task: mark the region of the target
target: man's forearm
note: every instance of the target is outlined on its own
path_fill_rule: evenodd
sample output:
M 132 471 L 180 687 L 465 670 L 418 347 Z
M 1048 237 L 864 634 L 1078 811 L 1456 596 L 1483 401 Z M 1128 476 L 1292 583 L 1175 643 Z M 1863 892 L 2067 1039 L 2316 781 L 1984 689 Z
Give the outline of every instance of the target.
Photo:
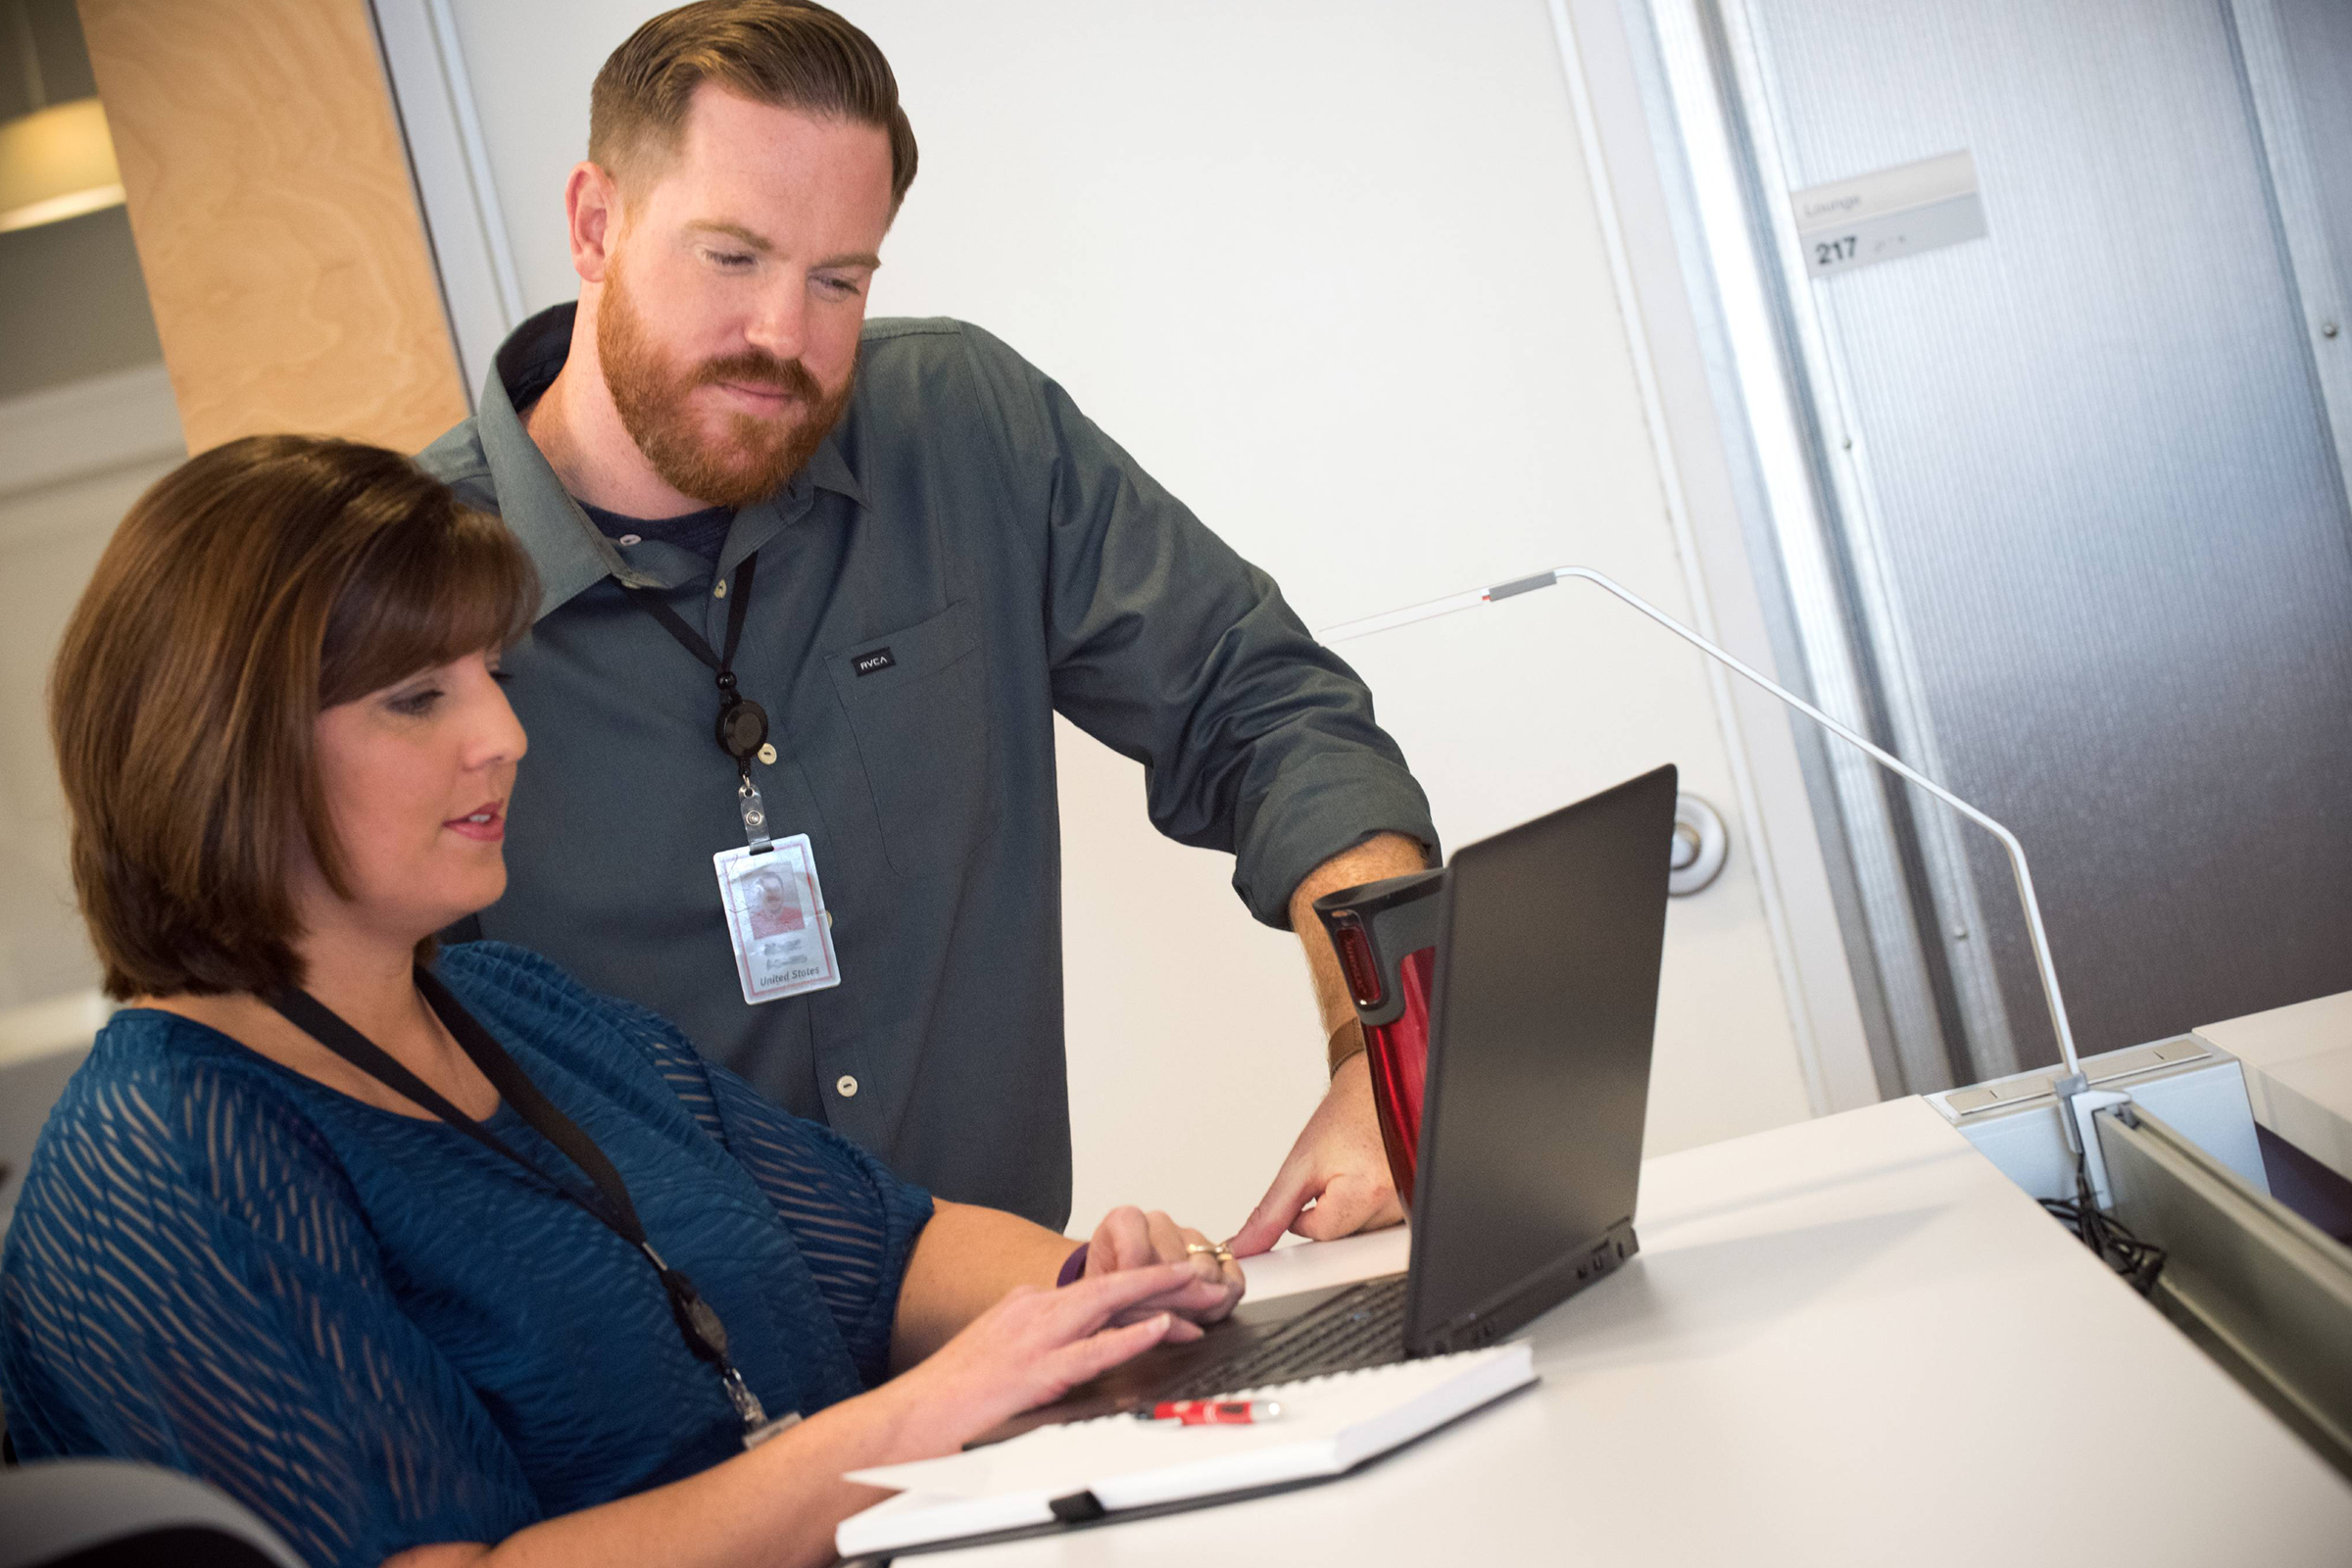
M 1319 864 L 1293 893 L 1288 908 L 1307 960 L 1325 1035 L 1332 1082 L 1267 1192 L 1230 1244 L 1241 1256 L 1265 1251 L 1290 1228 L 1313 1240 L 1328 1240 L 1371 1226 L 1395 1223 L 1403 1216 L 1387 1166 L 1368 1070 L 1358 1059 L 1364 1043 L 1339 959 L 1311 906 L 1328 893 L 1426 869 L 1427 854 L 1420 842 L 1400 833 L 1383 832 Z
M 1302 944 L 1326 1038 L 1355 1019 L 1353 1004 L 1334 949 L 1311 906 L 1329 893 L 1378 880 L 1416 872 L 1427 868 L 1427 851 L 1418 841 L 1398 833 L 1381 833 L 1322 862 L 1300 883 L 1290 901 L 1292 925 Z

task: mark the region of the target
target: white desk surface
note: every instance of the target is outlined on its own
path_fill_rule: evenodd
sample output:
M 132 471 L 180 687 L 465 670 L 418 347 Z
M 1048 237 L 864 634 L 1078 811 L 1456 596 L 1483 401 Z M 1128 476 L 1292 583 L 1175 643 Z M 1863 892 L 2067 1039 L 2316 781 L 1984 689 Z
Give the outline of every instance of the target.
M 2244 1067 L 2248 1096 L 2255 1118 L 2263 1126 L 2344 1177 L 2352 1180 L 2352 993 L 2344 993 L 2195 1029 L 2195 1035 L 2238 1057 Z
M 1659 1158 L 1645 1165 L 1637 1221 L 1642 1251 L 1624 1273 L 1558 1306 L 1532 1329 L 1541 1384 L 1340 1482 L 1267 1499 L 907 1561 L 979 1568 L 1115 1565 L 1557 1563 L 1881 1565 L 2336 1565 L 2352 1561 L 2352 1491 L 2160 1315 L 2118 1281 L 1924 1102 L 1913 1098 Z M 1271 1257 L 1252 1269 L 1264 1289 L 1303 1287 L 1316 1272 L 1380 1273 L 1401 1261 L 1401 1232 Z

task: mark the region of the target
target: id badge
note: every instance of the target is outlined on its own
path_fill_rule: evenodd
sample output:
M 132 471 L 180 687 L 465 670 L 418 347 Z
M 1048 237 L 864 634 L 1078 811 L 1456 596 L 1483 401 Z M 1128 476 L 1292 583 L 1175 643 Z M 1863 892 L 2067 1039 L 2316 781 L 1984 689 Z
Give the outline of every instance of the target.
M 808 837 L 803 834 L 775 840 L 765 849 L 743 847 L 717 852 L 713 859 L 745 1002 L 754 1004 L 839 985 L 841 975 Z

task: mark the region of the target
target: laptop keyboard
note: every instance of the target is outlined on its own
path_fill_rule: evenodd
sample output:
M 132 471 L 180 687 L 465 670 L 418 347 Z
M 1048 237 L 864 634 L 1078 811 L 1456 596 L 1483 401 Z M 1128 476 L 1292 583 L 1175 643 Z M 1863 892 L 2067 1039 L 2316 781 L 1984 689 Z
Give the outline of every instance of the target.
M 1153 1395 L 1158 1399 L 1198 1398 L 1402 1360 L 1406 1275 L 1401 1273 L 1357 1284 L 1231 1355 L 1183 1371 Z

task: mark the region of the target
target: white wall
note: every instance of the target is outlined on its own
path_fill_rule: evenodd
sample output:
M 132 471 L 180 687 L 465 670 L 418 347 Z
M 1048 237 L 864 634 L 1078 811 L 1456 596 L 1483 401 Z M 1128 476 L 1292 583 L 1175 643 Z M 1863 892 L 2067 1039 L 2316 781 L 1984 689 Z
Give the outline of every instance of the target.
M 8 606 L 0 617 L 0 1013 L 94 986 L 98 972 L 75 905 L 67 864 L 65 812 L 46 724 L 46 681 L 66 621 L 121 516 L 139 493 L 186 455 L 170 390 L 161 364 L 83 380 L 0 402 L 0 584 Z
M 1314 626 L 1573 560 L 1600 565 L 1673 612 L 1690 614 L 1689 563 L 1677 555 L 1557 45 L 1544 0 L 1199 0 L 1181 7 L 1110 6 L 1096 0 L 843 0 L 891 57 L 923 150 L 920 175 L 885 251 L 876 314 L 953 314 L 982 322 L 1060 378 L 1089 412 L 1238 548 L 1273 572 Z M 1649 1136 L 1663 1152 L 1805 1116 L 1806 1081 L 1720 725 L 1696 656 L 1589 591 L 1576 588 L 1348 647 L 1433 799 L 1448 844 L 1462 843 L 1669 760 L 1732 821 L 1734 857 L 1715 887 L 1672 907 Z M 1252 925 L 1227 891 L 1228 861 L 1158 841 L 1143 818 L 1139 770 L 1065 728 L 1062 746 L 1069 1001 L 1079 1221 L 1125 1198 L 1175 1208 L 1212 1230 L 1239 1223 L 1320 1093 L 1320 1049 L 1294 939 Z M 461 65 L 474 84 L 488 181 L 528 309 L 571 296 L 560 189 L 585 139 L 587 85 L 602 59 L 651 8 L 644 0 L 456 0 Z

